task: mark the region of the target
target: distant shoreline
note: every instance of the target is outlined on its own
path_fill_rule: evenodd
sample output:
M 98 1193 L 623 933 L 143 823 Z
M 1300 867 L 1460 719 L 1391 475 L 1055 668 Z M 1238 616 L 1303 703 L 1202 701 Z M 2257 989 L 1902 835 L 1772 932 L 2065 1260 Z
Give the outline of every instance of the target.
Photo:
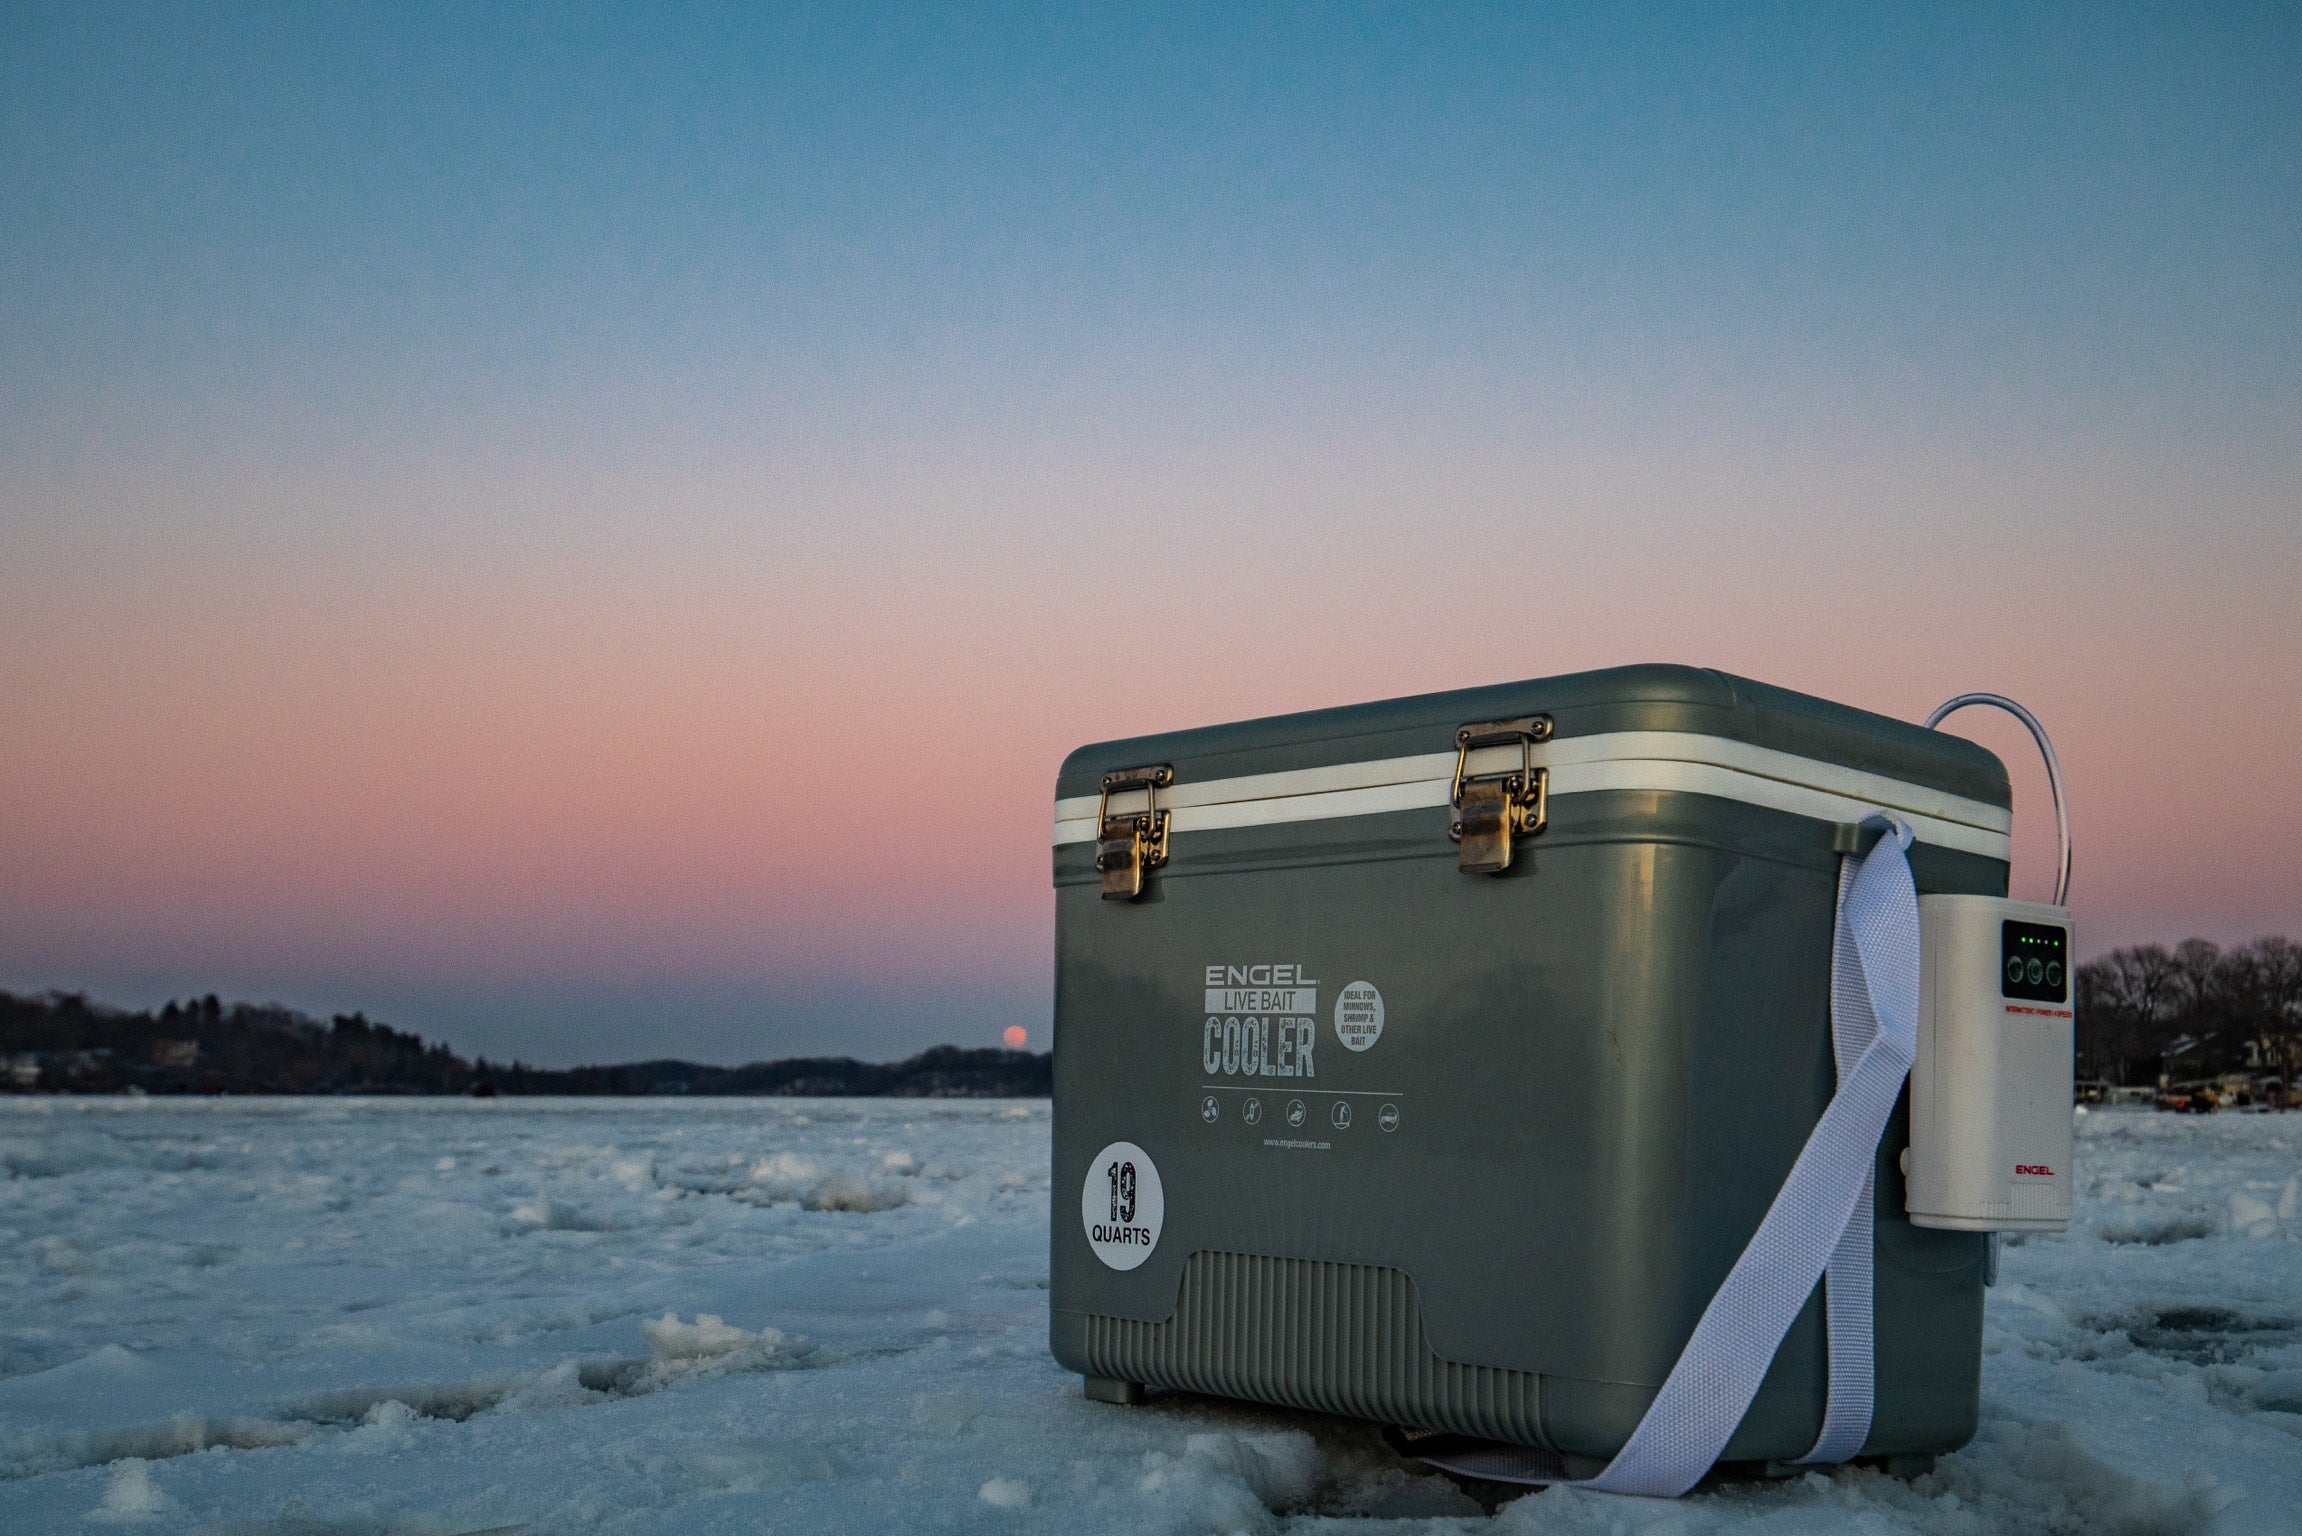
M 823 1094 L 529 1094 L 475 1098 L 469 1095 L 346 1091 L 319 1093 L 151 1093 L 143 1090 L 99 1091 L 77 1089 L 29 1092 L 0 1090 L 0 1110 L 37 1104 L 140 1105 L 292 1106 L 323 1104 L 453 1108 L 494 1106 L 724 1104 L 775 1104 L 892 1102 L 921 1104 L 1044 1104 L 1051 1100 L 1048 1094 Z M 2119 1106 L 2118 1113 L 2152 1114 L 2151 1106 Z M 2111 1113 L 2111 1109 L 2099 1106 L 2093 1113 Z
M 227 1004 L 212 996 L 141 1012 L 111 1008 L 75 993 L 26 998 L 0 991 L 0 1093 L 89 1095 L 139 1092 L 151 1096 L 592 1097 L 796 1097 L 1045 1098 L 1052 1092 L 1052 1055 L 997 1048 L 938 1046 L 896 1063 L 870 1063 L 847 1057 L 802 1057 L 722 1067 L 669 1059 L 562 1069 L 464 1059 L 445 1046 L 353 1013 L 321 1021 L 277 1005 Z

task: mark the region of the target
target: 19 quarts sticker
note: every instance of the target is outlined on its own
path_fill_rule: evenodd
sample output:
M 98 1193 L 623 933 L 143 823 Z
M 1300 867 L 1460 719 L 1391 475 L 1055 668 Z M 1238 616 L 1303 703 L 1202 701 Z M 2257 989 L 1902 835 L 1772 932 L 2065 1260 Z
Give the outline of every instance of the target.
M 1083 1184 L 1081 1202 L 1083 1228 L 1096 1257 L 1109 1268 L 1125 1271 L 1141 1266 L 1156 1248 L 1164 1220 L 1164 1191 L 1157 1167 L 1147 1152 L 1132 1142 L 1120 1141 L 1107 1145 L 1091 1162 Z

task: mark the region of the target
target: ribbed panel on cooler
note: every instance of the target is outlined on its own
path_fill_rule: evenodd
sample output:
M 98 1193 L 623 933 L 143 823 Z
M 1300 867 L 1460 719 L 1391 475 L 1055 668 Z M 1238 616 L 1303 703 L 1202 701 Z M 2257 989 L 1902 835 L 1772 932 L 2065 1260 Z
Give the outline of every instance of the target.
M 1169 1320 L 1155 1324 L 1094 1315 L 1087 1319 L 1086 1345 L 1095 1375 L 1540 1446 L 1539 1374 L 1450 1362 L 1435 1355 L 1426 1339 L 1412 1279 L 1388 1267 L 1202 1251 L 1187 1259 L 1177 1308 Z

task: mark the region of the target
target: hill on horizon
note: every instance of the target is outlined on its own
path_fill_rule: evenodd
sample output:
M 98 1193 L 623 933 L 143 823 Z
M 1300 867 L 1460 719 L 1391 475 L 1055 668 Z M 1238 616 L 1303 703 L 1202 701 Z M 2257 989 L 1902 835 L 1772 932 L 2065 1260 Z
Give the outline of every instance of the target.
M 109 1007 L 77 993 L 54 992 L 30 998 L 0 991 L 0 1092 L 211 1094 L 618 1095 L 1045 1097 L 1051 1092 L 1052 1056 L 1008 1049 L 937 1046 L 897 1063 L 872 1063 L 846 1057 L 803 1057 L 723 1067 L 673 1060 L 555 1069 L 461 1057 L 448 1047 L 353 1012 L 324 1022 L 277 1004 L 224 1003 L 214 995 L 140 1012 Z

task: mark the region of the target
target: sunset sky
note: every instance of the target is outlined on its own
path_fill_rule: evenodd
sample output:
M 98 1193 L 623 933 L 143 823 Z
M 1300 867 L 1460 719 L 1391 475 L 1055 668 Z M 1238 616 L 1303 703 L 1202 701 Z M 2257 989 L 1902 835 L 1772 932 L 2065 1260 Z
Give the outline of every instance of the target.
M 1200 8 L 9 6 L 0 26 L 0 988 L 71 987 L 133 1005 L 202 991 L 368 1013 L 470 1050 L 553 1063 L 674 1055 L 720 1061 L 1045 1037 L 1052 942 L 1047 835 L 1055 765 L 1073 745 L 1117 735 L 1647 659 L 1711 665 L 1911 719 L 1963 688 L 2016 694 L 2054 730 L 2074 791 L 2080 945 L 2302 931 L 2302 16 L 2294 7 L 1976 7 L 1933 24 L 1820 8 Z M 2020 728 L 1964 716 L 2016 774 L 2018 894 L 2044 895 L 2052 822 Z

